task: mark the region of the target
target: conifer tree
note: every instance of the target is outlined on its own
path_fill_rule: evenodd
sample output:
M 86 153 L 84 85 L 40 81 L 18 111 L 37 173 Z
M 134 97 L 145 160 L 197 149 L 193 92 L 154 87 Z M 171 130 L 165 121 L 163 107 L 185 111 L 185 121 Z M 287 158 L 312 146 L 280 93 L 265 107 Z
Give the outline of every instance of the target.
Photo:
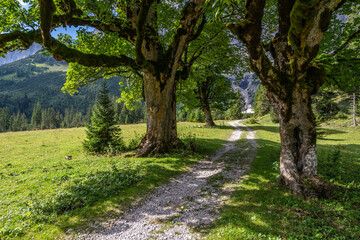
M 31 120 L 31 124 L 33 129 L 36 129 L 41 127 L 42 119 L 42 110 L 40 102 L 37 102 L 34 106 Z
M 124 144 L 121 135 L 121 129 L 116 125 L 115 114 L 112 102 L 108 94 L 109 92 L 106 85 L 106 82 L 104 82 L 103 87 L 100 93 L 100 96 L 95 105 L 93 111 L 91 119 L 91 124 L 87 125 L 87 129 L 86 133 L 87 137 L 83 144 L 86 150 L 91 153 L 116 153 L 120 151 L 124 148 Z
M 10 126 L 10 116 L 8 108 L 7 107 L 5 108 L 0 108 L 0 132 L 4 132 L 9 130 Z
M 124 104 L 121 110 L 119 117 L 119 122 L 122 124 L 127 124 L 128 122 L 128 118 L 129 112 L 126 107 L 125 104 Z

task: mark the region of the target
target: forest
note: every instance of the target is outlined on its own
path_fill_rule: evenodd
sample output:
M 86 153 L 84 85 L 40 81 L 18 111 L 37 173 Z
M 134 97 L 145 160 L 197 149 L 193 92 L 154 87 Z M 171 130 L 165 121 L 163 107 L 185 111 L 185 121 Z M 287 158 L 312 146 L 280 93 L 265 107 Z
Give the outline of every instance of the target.
M 42 53 L 53 57 L 48 61 L 40 53 L 26 59 L 26 67 L 19 62 L 4 65 L 1 72 L 1 130 L 5 131 L 23 129 L 36 129 L 62 128 L 54 130 L 1 133 L 3 154 L 1 176 L 2 183 L 1 238 L 59 238 L 63 237 L 93 239 L 155 239 L 159 238 L 182 239 L 359 239 L 359 130 L 357 124 L 359 84 L 360 0 L 175 0 L 165 1 L 143 0 L 25 0 L 21 1 L 3 0 L 0 4 L 3 17 L 0 21 L 0 54 L 5 57 L 8 52 L 28 49 L 34 44 L 42 45 Z M 29 101 L 36 93 L 5 93 L 16 85 L 38 89 L 51 97 L 60 89 L 35 82 L 34 78 L 58 80 L 56 75 L 66 77 L 61 89 L 66 95 Z M 261 83 L 254 97 L 254 114 L 245 114 L 244 90 L 239 82 L 250 74 L 255 74 Z M 114 80 L 115 87 L 110 87 L 101 79 Z M 70 105 L 70 95 L 83 100 Z M 90 94 L 80 91 L 87 88 L 97 97 L 89 98 Z M 85 124 L 86 128 L 66 128 Z M 104 82 L 101 89 L 92 84 Z M 118 92 L 111 96 L 109 90 Z

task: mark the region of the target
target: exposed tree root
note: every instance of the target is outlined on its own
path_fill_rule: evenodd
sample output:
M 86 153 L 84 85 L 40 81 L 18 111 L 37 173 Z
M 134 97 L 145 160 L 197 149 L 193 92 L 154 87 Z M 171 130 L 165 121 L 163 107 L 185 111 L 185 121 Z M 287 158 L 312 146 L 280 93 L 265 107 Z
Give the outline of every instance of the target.
M 175 149 L 178 149 L 179 147 L 183 147 L 184 145 L 181 140 L 177 138 L 171 141 L 167 142 L 160 141 L 156 141 L 152 139 L 149 139 L 145 137 L 141 142 L 139 145 L 138 149 L 134 156 L 137 157 L 145 157 L 152 156 L 156 154 L 161 154 L 170 152 Z
M 213 122 L 206 122 L 205 125 L 205 127 L 214 127 L 217 125 Z
M 310 198 L 329 198 L 332 192 L 332 188 L 330 184 L 319 178 L 314 176 L 309 177 L 307 176 L 300 176 L 298 180 L 299 181 L 294 182 L 284 181 L 284 179 L 280 177 L 279 177 L 278 181 L 279 185 L 283 186 L 289 189 L 295 194 L 304 197 L 305 199 Z

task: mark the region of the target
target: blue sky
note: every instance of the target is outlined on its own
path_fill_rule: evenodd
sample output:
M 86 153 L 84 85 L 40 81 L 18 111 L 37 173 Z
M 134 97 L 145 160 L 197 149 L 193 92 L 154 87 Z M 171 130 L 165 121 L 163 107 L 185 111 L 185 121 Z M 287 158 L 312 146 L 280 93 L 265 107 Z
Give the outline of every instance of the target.
M 58 28 L 53 30 L 52 35 L 55 39 L 59 33 L 65 33 L 71 35 L 74 39 L 76 36 L 76 30 L 79 28 L 72 27 L 62 28 L 64 27 L 60 27 Z
M 59 33 L 66 33 L 70 35 L 74 38 L 76 37 L 76 32 L 77 28 L 73 27 L 68 27 L 66 28 L 60 27 L 56 29 L 52 32 L 52 36 L 56 38 Z M 28 3 L 24 3 L 23 0 L 18 0 L 22 6 L 23 7 L 27 9 L 29 6 L 29 4 Z

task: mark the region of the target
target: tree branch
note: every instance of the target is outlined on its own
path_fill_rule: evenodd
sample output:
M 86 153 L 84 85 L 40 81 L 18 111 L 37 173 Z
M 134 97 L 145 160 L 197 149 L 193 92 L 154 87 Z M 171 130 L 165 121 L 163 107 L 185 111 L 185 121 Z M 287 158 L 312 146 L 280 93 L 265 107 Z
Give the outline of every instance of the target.
M 173 38 L 171 43 L 168 48 L 165 55 L 166 56 L 167 64 L 171 66 L 178 63 L 181 59 L 184 50 L 188 45 L 190 39 L 198 37 L 196 35 L 201 33 L 204 26 L 201 26 L 206 23 L 204 18 L 198 29 L 197 33 L 193 34 L 193 32 L 197 24 L 199 18 L 203 15 L 203 11 L 202 6 L 206 0 L 193 0 L 186 3 L 182 10 L 181 15 L 179 26 L 176 31 Z
M 23 47 L 24 49 L 28 49 L 34 42 L 41 43 L 42 43 L 41 32 L 40 30 L 33 30 L 25 33 L 20 31 L 14 31 L 10 33 L 8 33 L 0 34 L 0 47 L 3 51 L 1 52 L 6 53 L 12 50 L 13 49 Z M 12 42 L 17 40 L 19 40 L 21 44 L 21 46 L 19 44 L 15 44 L 11 45 L 12 47 L 13 48 L 7 47 L 6 48 L 7 43 Z
M 116 22 L 113 24 L 107 24 L 100 21 L 91 19 L 89 18 L 85 18 L 73 17 L 69 18 L 68 19 L 66 15 L 54 15 L 53 19 L 54 23 L 59 24 L 65 24 L 68 26 L 72 26 L 76 27 L 81 26 L 87 26 L 92 27 L 100 31 L 105 32 L 113 32 L 118 34 L 118 36 L 127 40 L 132 43 L 135 41 L 136 31 L 127 23 L 116 19 Z
M 45 47 L 50 47 L 51 45 L 51 34 L 50 32 L 52 28 L 53 15 L 56 11 L 56 7 L 53 1 L 54 0 L 39 0 L 40 10 L 40 28 L 42 37 L 42 41 Z
M 332 53 L 331 52 L 331 56 L 335 56 L 348 46 L 348 44 L 360 34 L 360 29 L 359 29 L 351 35 L 341 46 Z
M 270 88 L 275 92 L 279 92 L 279 90 L 273 89 L 275 84 L 272 81 L 276 80 L 277 71 L 273 67 L 270 61 L 266 55 L 261 43 L 262 25 L 261 27 L 263 17 L 266 0 L 248 0 L 245 7 L 246 9 L 245 18 L 242 22 L 234 23 L 229 23 L 225 26 L 228 29 L 242 41 L 246 45 L 249 55 L 250 62 L 252 70 L 254 71 L 261 80 L 263 84 Z
M 145 27 L 147 19 L 148 14 L 151 6 L 153 4 L 154 0 L 143 0 L 141 3 L 140 9 L 136 23 L 136 41 L 135 45 L 136 63 L 140 65 L 144 65 L 146 61 L 144 56 L 142 52 L 142 47 L 145 35 Z
M 52 45 L 49 51 L 53 54 L 54 58 L 59 61 L 63 60 L 67 62 L 76 62 L 82 65 L 92 67 L 109 67 L 109 68 L 113 67 L 126 66 L 130 67 L 135 70 L 139 70 L 139 67 L 132 58 L 128 57 L 125 55 L 115 56 L 111 56 L 103 54 L 86 54 L 78 50 L 70 48 L 64 44 L 53 38 L 52 39 Z
M 201 34 L 202 30 L 203 32 L 204 26 L 205 26 L 207 22 L 205 14 L 203 12 L 202 17 L 202 21 L 199 26 L 196 32 L 196 33 L 193 34 L 189 36 L 189 40 L 188 40 L 189 42 L 192 41 L 196 40 Z
M 110 67 L 128 66 L 134 70 L 138 70 L 140 69 L 133 59 L 125 55 L 115 56 L 110 56 L 102 54 L 85 54 L 78 50 L 70 48 L 64 44 L 55 39 L 51 37 L 49 40 L 52 44 L 46 48 L 49 52 L 53 54 L 54 58 L 59 61 L 64 60 L 67 62 L 76 62 L 80 64 L 85 66 L 96 67 Z M 22 45 L 25 49 L 29 48 L 33 43 L 42 43 L 42 35 L 40 30 L 36 30 L 25 33 L 17 31 L 10 33 L 0 34 L 0 48 L 4 49 L 7 43 L 17 40 L 21 41 Z M 6 53 L 5 51 L 2 52 Z
M 278 14 L 279 18 L 278 23 L 279 27 L 279 31 L 277 35 L 284 36 L 288 37 L 287 36 L 290 26 L 290 13 L 294 5 L 295 1 L 296 0 L 278 0 L 278 9 L 279 13 Z

